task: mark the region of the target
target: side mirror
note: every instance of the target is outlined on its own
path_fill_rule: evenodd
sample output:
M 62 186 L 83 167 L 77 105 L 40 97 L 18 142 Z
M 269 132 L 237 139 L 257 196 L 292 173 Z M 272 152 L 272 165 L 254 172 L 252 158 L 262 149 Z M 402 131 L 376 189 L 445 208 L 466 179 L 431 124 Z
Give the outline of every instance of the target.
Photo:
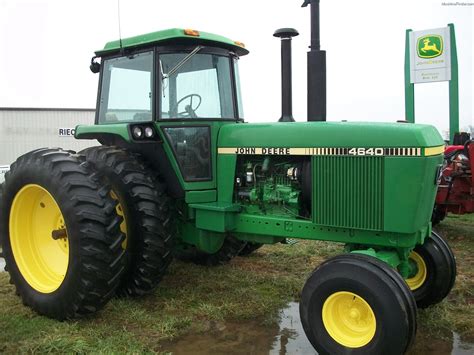
M 92 56 L 90 67 L 91 72 L 95 74 L 95 73 L 99 73 L 100 71 L 101 64 L 95 60 L 98 58 L 95 55 L 93 58 Z

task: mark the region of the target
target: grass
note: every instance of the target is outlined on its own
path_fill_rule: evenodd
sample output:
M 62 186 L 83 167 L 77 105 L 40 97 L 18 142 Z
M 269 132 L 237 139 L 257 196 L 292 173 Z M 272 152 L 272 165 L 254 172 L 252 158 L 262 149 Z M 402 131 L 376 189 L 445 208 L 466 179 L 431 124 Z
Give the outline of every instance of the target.
M 266 246 L 248 257 L 237 257 L 229 265 L 209 268 L 178 262 L 172 264 L 169 272 L 158 289 L 151 295 L 137 299 L 114 299 L 100 312 L 93 316 L 70 322 L 58 322 L 38 315 L 22 304 L 13 287 L 8 282 L 8 273 L 0 273 L 0 353 L 37 352 L 85 353 L 90 352 L 115 353 L 127 352 L 134 353 L 159 352 L 163 350 L 161 344 L 185 334 L 196 334 L 208 331 L 211 323 L 224 321 L 241 322 L 244 327 L 246 322 L 258 320 L 261 324 L 274 325 L 278 320 L 279 312 L 289 301 L 298 300 L 305 279 L 315 266 L 327 257 L 338 254 L 342 249 L 342 245 L 319 242 L 304 242 L 293 245 L 282 245 Z M 425 336 L 442 337 L 453 330 L 460 334 L 463 340 L 474 342 L 474 215 L 448 218 L 437 228 L 448 240 L 456 255 L 458 267 L 458 276 L 454 289 L 444 302 L 419 312 L 419 328 Z

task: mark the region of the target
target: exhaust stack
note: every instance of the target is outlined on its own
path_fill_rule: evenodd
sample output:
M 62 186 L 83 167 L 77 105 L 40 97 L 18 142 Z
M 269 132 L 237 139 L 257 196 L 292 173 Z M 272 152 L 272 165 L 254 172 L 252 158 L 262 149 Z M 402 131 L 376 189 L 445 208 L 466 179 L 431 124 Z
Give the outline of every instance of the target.
M 275 31 L 274 36 L 281 38 L 281 67 L 282 99 L 282 115 L 278 122 L 293 122 L 295 121 L 292 115 L 292 90 L 291 45 L 292 37 L 296 36 L 299 34 L 294 28 L 282 28 Z
M 303 7 L 310 5 L 311 11 L 311 41 L 310 50 L 307 54 L 307 117 L 308 121 L 326 121 L 326 52 L 321 50 L 320 49 L 320 21 L 319 0 L 305 0 L 302 6 Z

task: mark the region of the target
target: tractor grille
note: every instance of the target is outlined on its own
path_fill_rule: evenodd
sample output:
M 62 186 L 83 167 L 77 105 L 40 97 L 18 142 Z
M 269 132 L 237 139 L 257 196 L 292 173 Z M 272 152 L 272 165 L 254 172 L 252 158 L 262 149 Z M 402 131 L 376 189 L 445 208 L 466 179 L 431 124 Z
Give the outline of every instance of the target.
M 383 175 L 384 157 L 378 157 L 318 156 L 314 156 L 312 163 L 313 189 L 313 221 L 317 224 L 338 227 L 374 230 L 383 230 Z

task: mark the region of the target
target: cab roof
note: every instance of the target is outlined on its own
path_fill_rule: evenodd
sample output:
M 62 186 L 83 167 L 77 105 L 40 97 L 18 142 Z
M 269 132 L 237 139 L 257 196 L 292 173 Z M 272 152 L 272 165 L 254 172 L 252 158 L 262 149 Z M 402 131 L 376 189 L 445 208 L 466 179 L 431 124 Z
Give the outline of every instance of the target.
M 106 43 L 104 48 L 95 52 L 96 56 L 102 56 L 115 53 L 121 50 L 121 46 L 124 49 L 133 49 L 158 44 L 164 45 L 167 44 L 200 44 L 214 46 L 228 49 L 240 56 L 248 54 L 249 52 L 241 42 L 234 41 L 228 38 L 215 34 L 204 32 L 177 28 L 173 28 L 122 39 L 120 45 L 120 40 L 117 40 Z

